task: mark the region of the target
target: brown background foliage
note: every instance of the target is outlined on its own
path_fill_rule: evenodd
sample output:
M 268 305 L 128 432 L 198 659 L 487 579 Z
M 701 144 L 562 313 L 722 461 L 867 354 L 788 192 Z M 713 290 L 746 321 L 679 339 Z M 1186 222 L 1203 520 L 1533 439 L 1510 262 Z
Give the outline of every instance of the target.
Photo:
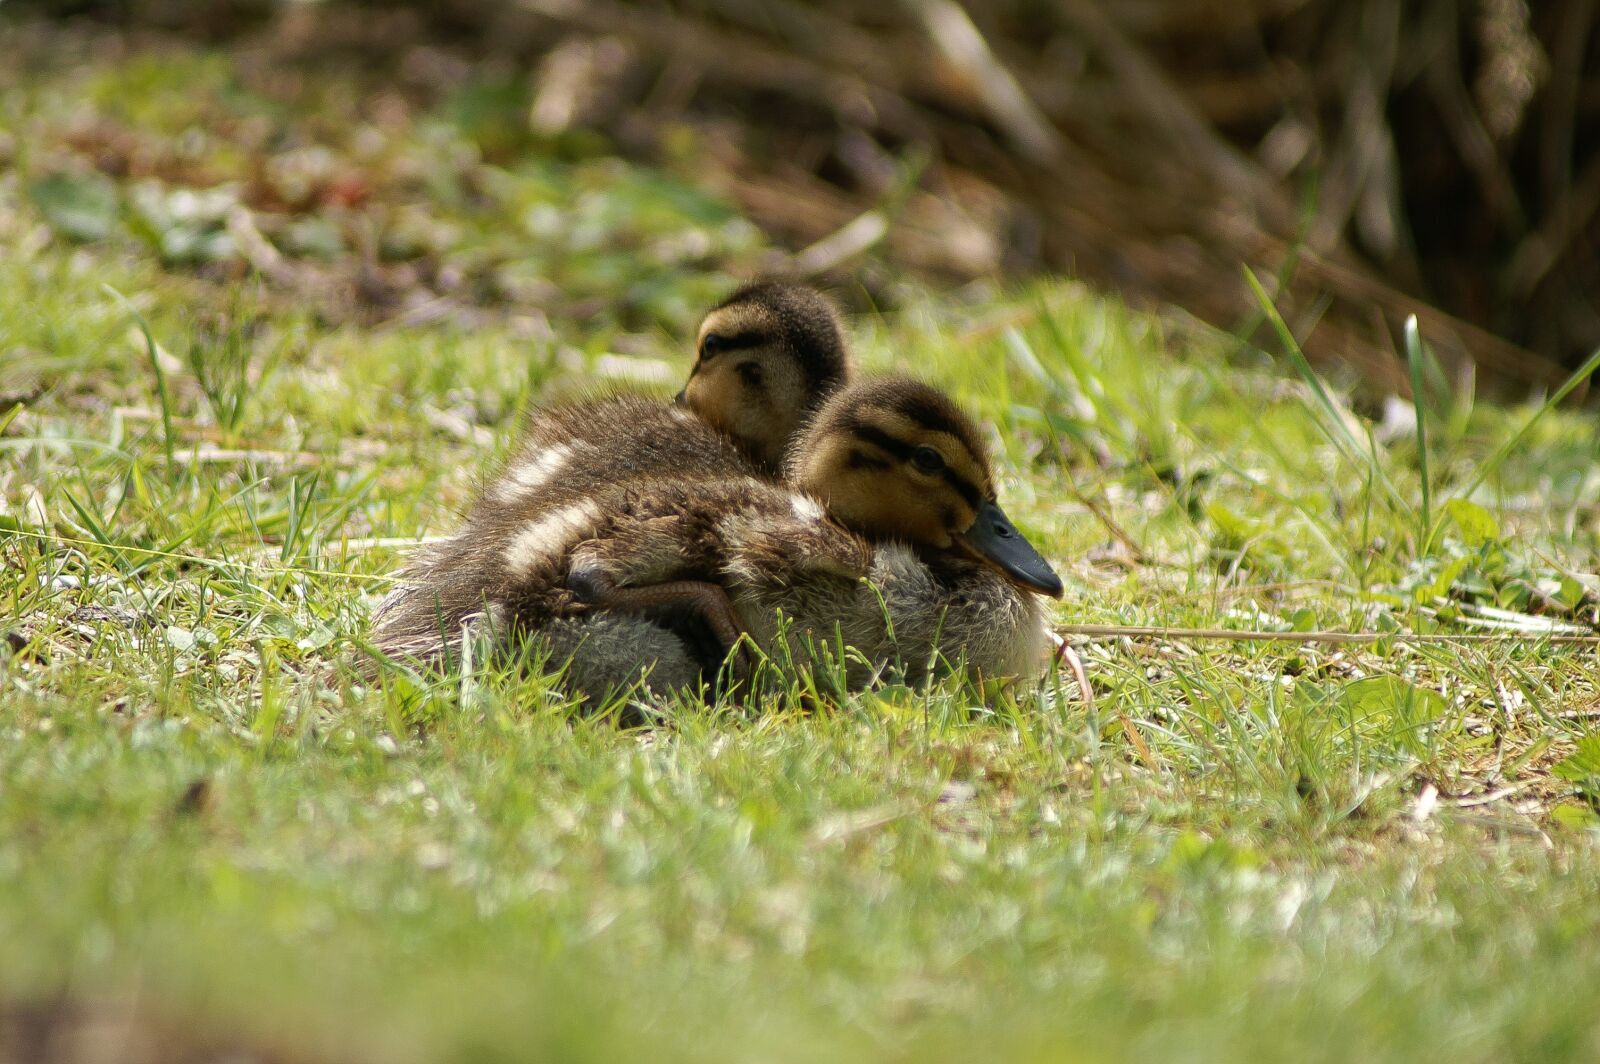
M 895 264 L 949 281 L 1041 270 L 1068 271 L 1142 301 L 1168 302 L 1224 329 L 1259 330 L 1260 312 L 1242 279 L 1241 263 L 1260 273 L 1313 358 L 1352 366 L 1378 387 L 1406 389 L 1397 343 L 1401 321 L 1413 312 L 1446 365 L 1475 365 L 1481 379 L 1514 392 L 1549 384 L 1600 344 L 1600 0 L 1435 0 L 1398 4 L 1383 0 L 968 0 L 822 0 L 554 0 L 334 3 L 23 2 L 11 10 L 157 26 L 213 37 L 267 36 L 288 62 L 344 51 L 378 64 L 419 35 L 529 79 L 530 121 L 541 135 L 600 134 L 614 150 L 644 158 L 672 151 L 670 129 L 694 126 L 703 177 L 798 254 L 796 269 L 825 274 L 880 241 Z

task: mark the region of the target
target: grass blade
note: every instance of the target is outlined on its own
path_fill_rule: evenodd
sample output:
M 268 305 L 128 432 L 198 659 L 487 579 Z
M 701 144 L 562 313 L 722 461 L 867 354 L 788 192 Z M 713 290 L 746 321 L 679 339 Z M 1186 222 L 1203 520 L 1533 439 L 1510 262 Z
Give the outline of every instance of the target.
M 1597 348 L 1583 364 L 1533 414 L 1517 433 L 1504 443 L 1480 467 L 1478 473 L 1458 497 L 1469 498 L 1491 476 L 1541 419 L 1600 368 L 1600 348 Z
M 163 423 L 165 456 L 169 471 L 174 468 L 175 442 L 170 397 L 164 371 L 161 365 L 158 348 L 145 318 L 122 293 L 106 284 L 104 288 L 132 317 L 144 340 L 146 353 L 155 378 Z
M 1399 513 L 1409 513 L 1411 508 L 1407 505 L 1384 471 L 1362 447 L 1351 432 L 1338 406 L 1309 361 L 1270 297 L 1252 270 L 1247 266 L 1242 266 L 1246 281 L 1278 336 L 1291 363 L 1312 392 L 1323 415 L 1318 425 L 1332 443 L 1353 463 L 1370 465 L 1375 478 Z
M 1424 354 L 1417 316 L 1413 314 L 1407 317 L 1404 328 L 1404 337 L 1410 372 L 1421 485 L 1421 520 L 1419 525 L 1421 549 L 1426 552 L 1431 527 L 1431 486 L 1423 384 Z

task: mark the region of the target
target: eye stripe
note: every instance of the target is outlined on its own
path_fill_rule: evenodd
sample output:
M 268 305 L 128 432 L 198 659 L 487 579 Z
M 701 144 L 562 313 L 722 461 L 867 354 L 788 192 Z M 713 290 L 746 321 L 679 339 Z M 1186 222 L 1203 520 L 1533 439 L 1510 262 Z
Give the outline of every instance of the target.
M 951 469 L 947 467 L 943 472 L 943 476 L 947 483 L 958 492 L 973 510 L 979 509 L 982 503 L 981 495 L 976 487 Z
M 849 372 L 849 355 L 836 310 L 828 299 L 807 286 L 768 281 L 760 281 L 741 287 L 714 309 L 719 311 L 735 307 L 753 308 L 777 322 L 774 332 L 805 378 L 811 398 L 807 405 L 812 408 L 844 381 Z
M 860 423 L 850 426 L 850 431 L 859 439 L 874 445 L 903 461 L 908 461 L 915 447 L 904 442 L 872 426 Z M 982 496 L 979 490 L 969 481 L 947 466 L 942 474 L 945 481 L 975 510 L 982 506 Z
M 904 397 L 896 405 L 896 410 L 926 429 L 947 434 L 959 440 L 972 452 L 980 453 L 983 449 L 979 440 L 974 437 L 966 421 L 932 396 Z
M 731 352 L 759 347 L 767 343 L 769 339 L 766 334 L 755 331 L 747 331 L 728 336 L 717 334 L 719 339 L 715 355 L 721 355 Z
M 908 460 L 914 447 L 870 425 L 858 423 L 850 426 L 850 431 L 858 438 L 876 446 L 901 460 Z
M 861 468 L 877 470 L 885 470 L 891 468 L 891 463 L 870 456 L 859 450 L 851 449 L 849 464 L 851 468 Z

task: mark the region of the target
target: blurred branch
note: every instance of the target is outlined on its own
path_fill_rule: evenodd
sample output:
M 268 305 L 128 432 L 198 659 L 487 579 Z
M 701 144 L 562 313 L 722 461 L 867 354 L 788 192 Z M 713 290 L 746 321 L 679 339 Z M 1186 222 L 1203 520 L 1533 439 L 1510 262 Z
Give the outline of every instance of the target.
M 984 110 L 1031 162 L 1046 166 L 1059 155 L 1059 137 L 1055 129 L 1024 92 L 1010 72 L 997 58 L 966 12 L 952 0 L 903 0 L 919 20 L 942 56 L 961 73 L 977 96 Z
M 1473 104 L 1461 70 L 1457 46 L 1440 47 L 1438 61 L 1428 64 L 1424 71 L 1424 81 L 1438 106 L 1461 157 L 1483 190 L 1485 203 L 1504 229 L 1511 232 L 1526 225 L 1524 213 L 1508 170 Z M 1431 8 L 1441 24 L 1435 35 L 1442 41 L 1454 42 L 1459 34 L 1457 5 L 1453 3 L 1437 3 Z
M 1118 82 L 1118 93 L 1133 102 L 1154 128 L 1165 131 L 1173 140 L 1169 148 L 1213 175 L 1218 187 L 1255 201 L 1274 225 L 1292 225 L 1293 214 L 1280 188 L 1263 173 L 1258 166 L 1226 142 L 1204 118 L 1185 95 L 1173 86 L 1157 65 L 1114 24 L 1093 0 L 1057 0 L 1057 5 L 1068 25 L 1080 32 L 1102 54 Z
M 1583 84 L 1586 53 L 1594 28 L 1597 10 L 1600 4 L 1597 0 L 1571 0 L 1565 7 L 1553 44 L 1551 58 L 1552 74 L 1545 92 L 1544 120 L 1541 124 L 1539 150 L 1542 193 L 1550 201 L 1559 202 L 1570 192 L 1573 172 L 1573 147 L 1578 100 Z
M 1342 102 L 1343 127 L 1329 151 L 1318 214 L 1309 242 L 1314 249 L 1325 250 L 1336 245 L 1355 217 L 1365 215 L 1369 239 L 1380 259 L 1388 259 L 1397 245 L 1403 221 L 1398 215 L 1398 171 L 1388 164 L 1394 151 L 1384 108 L 1391 92 L 1400 35 L 1400 11 L 1386 0 L 1367 0 L 1345 6 L 1340 15 L 1349 41 L 1344 50 L 1351 65 Z
M 915 111 L 895 89 L 873 83 L 855 72 L 816 63 L 750 35 L 717 27 L 683 16 L 611 0 L 516 0 L 520 7 L 528 12 L 593 33 L 624 35 L 653 50 L 696 64 L 706 79 L 783 92 L 818 104 L 851 120 L 881 123 L 911 136 L 921 132 L 924 126 Z
M 1600 210 L 1600 154 L 1591 159 L 1584 172 L 1555 202 L 1536 230 L 1526 235 L 1516 249 L 1506 273 L 1508 289 L 1518 298 L 1527 298 L 1548 275 L 1575 240 L 1585 234 L 1593 235 Z
M 925 154 L 918 154 L 900 166 L 898 175 L 881 204 L 861 214 L 838 230 L 805 248 L 793 257 L 790 272 L 800 277 L 812 277 L 829 272 L 860 255 L 886 237 L 896 216 L 901 210 L 918 182 L 927 162 Z

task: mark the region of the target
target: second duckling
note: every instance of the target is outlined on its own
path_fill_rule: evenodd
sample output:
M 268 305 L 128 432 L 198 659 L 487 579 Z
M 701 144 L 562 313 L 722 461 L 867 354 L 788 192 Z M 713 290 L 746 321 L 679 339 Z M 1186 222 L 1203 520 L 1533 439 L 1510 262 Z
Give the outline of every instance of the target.
M 457 533 L 418 552 L 402 572 L 402 584 L 379 606 L 373 641 L 385 656 L 443 663 L 458 647 L 465 621 L 488 610 L 495 616 L 505 613 L 498 605 L 530 588 L 528 573 L 518 573 L 506 564 L 515 546 L 535 536 L 577 528 L 587 505 L 620 486 L 670 477 L 680 482 L 740 476 L 775 477 L 794 432 L 849 375 L 850 359 L 838 313 L 828 299 L 807 286 L 765 280 L 741 288 L 707 314 L 697 334 L 695 366 L 675 406 L 642 396 L 622 396 L 539 411 L 530 421 L 521 444 L 503 472 L 480 494 Z M 632 605 L 718 613 L 707 590 L 678 587 L 634 597 Z M 698 657 L 649 633 L 636 633 L 655 643 L 673 678 L 699 674 Z

